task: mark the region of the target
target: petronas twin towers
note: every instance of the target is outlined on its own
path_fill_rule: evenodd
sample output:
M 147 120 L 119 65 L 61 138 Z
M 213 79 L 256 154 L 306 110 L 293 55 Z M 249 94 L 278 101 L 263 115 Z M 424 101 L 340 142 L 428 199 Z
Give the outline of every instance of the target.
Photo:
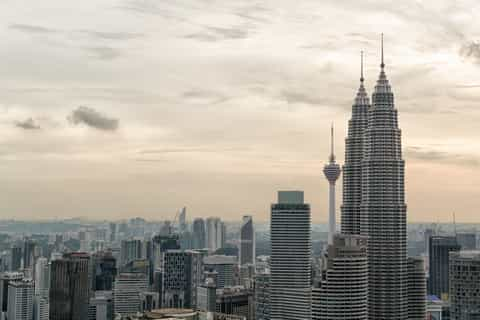
M 382 40 L 382 58 L 380 74 L 373 93 L 371 105 L 364 86 L 363 63 L 359 89 L 352 108 L 352 117 L 349 123 L 345 154 L 345 164 L 343 168 L 343 197 L 341 232 L 346 234 L 367 236 L 368 284 L 368 319 L 373 320 L 404 320 L 408 319 L 406 211 L 404 184 L 404 163 L 401 152 L 401 131 L 398 126 L 397 113 L 394 104 L 394 95 L 386 76 L 383 55 L 383 38 Z

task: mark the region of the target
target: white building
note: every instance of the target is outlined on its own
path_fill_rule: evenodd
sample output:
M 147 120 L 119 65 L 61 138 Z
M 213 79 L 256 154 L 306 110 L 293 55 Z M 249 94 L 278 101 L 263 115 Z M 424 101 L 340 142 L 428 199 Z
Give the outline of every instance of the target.
M 34 288 L 34 284 L 32 280 L 24 280 L 20 281 L 14 281 L 9 283 L 8 296 L 7 319 L 12 320 L 31 320 L 33 317 L 33 306 Z
M 140 307 L 141 303 L 140 294 L 148 290 L 148 279 L 146 275 L 141 273 L 120 273 L 116 278 L 114 285 L 113 295 L 114 295 L 114 314 L 127 315 L 134 314 L 140 311 Z

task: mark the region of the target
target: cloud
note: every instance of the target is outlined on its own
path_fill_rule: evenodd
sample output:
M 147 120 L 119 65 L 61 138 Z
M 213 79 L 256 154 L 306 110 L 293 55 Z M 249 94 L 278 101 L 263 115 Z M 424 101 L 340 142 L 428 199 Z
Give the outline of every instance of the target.
M 437 150 L 423 147 L 414 146 L 410 146 L 405 148 L 405 153 L 406 157 L 420 160 L 430 162 L 434 162 L 452 164 L 465 166 L 476 167 L 480 166 L 480 160 L 478 156 L 472 155 L 460 154 Z
M 23 24 L 11 24 L 8 28 L 23 32 L 33 34 L 49 34 L 58 32 L 58 30 L 54 29 L 52 29 L 40 26 Z
M 462 45 L 462 46 L 460 50 L 460 55 L 466 58 L 472 59 L 475 63 L 479 63 L 480 65 L 480 42 L 477 42 L 473 41 Z
M 36 121 L 32 118 L 28 118 L 22 121 L 16 121 L 15 124 L 16 127 L 19 128 L 27 130 L 36 130 L 41 129 L 40 125 L 36 123 Z
M 155 154 L 157 155 L 162 154 L 185 153 L 221 153 L 228 152 L 247 151 L 249 148 L 231 147 L 220 147 L 216 148 L 212 147 L 196 146 L 190 147 L 177 147 L 173 148 L 151 149 L 146 149 L 136 152 L 141 155 L 151 155 Z
M 95 38 L 103 40 L 130 40 L 139 38 L 144 37 L 144 33 L 140 33 L 118 32 L 108 32 L 98 31 L 86 30 L 82 30 L 78 32 L 80 32 L 85 34 L 93 38 Z
M 89 47 L 83 48 L 86 50 L 91 53 L 92 56 L 101 60 L 112 60 L 121 56 L 121 51 L 115 48 L 104 46 L 100 46 L 96 47 Z
M 81 106 L 71 112 L 67 118 L 69 122 L 75 125 L 84 124 L 90 127 L 101 130 L 110 131 L 114 131 L 118 128 L 119 120 L 112 118 L 106 116 L 93 109 L 88 107 Z
M 211 91 L 194 89 L 187 91 L 183 92 L 181 96 L 183 100 L 189 103 L 196 104 L 204 104 L 209 105 L 221 103 L 229 99 L 220 93 Z

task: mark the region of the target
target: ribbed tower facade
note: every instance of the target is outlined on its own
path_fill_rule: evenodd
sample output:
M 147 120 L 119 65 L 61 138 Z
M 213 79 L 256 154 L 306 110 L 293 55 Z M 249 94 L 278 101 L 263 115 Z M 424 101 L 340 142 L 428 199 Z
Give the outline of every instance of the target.
M 362 56 L 360 85 L 352 107 L 352 116 L 348 123 L 348 135 L 345 141 L 345 163 L 343 167 L 343 203 L 341 207 L 341 232 L 344 234 L 360 234 L 360 207 L 362 196 L 362 163 L 363 157 L 364 135 L 367 125 L 368 111 L 370 107 L 370 101 L 364 86 L 363 65 L 363 53 Z
M 407 300 L 407 251 L 406 210 L 404 186 L 404 162 L 401 151 L 401 131 L 398 126 L 397 113 L 394 104 L 394 96 L 384 70 L 385 65 L 383 61 L 383 40 L 382 42 L 382 56 L 381 71 L 372 96 L 372 105 L 368 112 L 368 121 L 363 143 L 364 147 L 362 166 L 362 180 L 360 214 L 360 234 L 368 236 L 367 254 L 368 258 L 369 278 L 368 311 L 370 320 L 406 320 L 408 315 Z

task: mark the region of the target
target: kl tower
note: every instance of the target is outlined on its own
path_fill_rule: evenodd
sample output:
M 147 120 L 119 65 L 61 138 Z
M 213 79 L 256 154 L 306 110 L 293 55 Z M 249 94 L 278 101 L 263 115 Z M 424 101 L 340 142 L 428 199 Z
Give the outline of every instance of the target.
M 336 163 L 335 159 L 334 148 L 334 129 L 332 123 L 331 132 L 331 153 L 329 157 L 329 163 L 325 165 L 323 171 L 329 183 L 329 225 L 328 244 L 332 246 L 335 232 L 336 232 L 336 217 L 335 210 L 336 212 L 335 197 L 335 185 L 341 173 L 340 166 Z

